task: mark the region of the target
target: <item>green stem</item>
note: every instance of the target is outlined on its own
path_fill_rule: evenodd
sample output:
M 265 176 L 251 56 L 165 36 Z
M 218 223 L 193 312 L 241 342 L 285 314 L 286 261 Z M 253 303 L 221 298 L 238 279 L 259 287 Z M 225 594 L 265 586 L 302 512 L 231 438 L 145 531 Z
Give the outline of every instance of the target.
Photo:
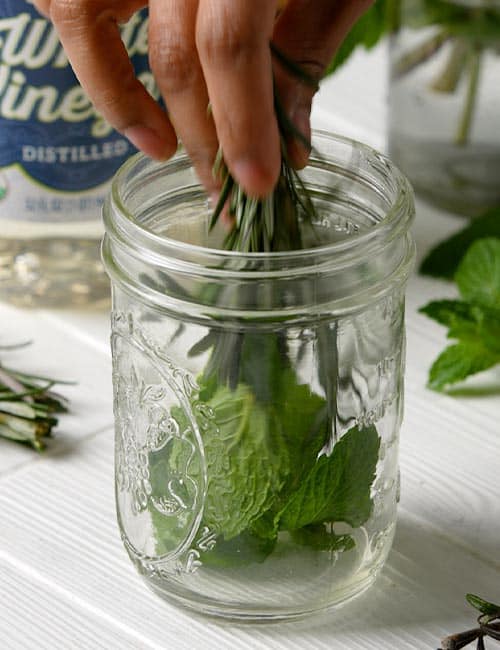
M 454 42 L 448 59 L 444 67 L 440 73 L 430 86 L 432 91 L 444 93 L 454 93 L 465 70 L 464 59 L 469 51 L 470 46 L 467 40 L 462 38 L 457 38 Z
M 448 30 L 442 30 L 427 40 L 416 48 L 403 55 L 399 60 L 394 63 L 391 73 L 392 79 L 397 79 L 405 75 L 431 58 L 444 44 L 450 37 Z
M 401 0 L 386 0 L 386 25 L 388 33 L 394 33 L 400 30 L 401 24 Z
M 471 53 L 469 61 L 469 81 L 464 109 L 459 123 L 455 139 L 455 144 L 459 146 L 465 146 L 469 139 L 472 122 L 478 98 L 478 88 L 480 75 L 482 51 L 479 47 L 475 47 Z

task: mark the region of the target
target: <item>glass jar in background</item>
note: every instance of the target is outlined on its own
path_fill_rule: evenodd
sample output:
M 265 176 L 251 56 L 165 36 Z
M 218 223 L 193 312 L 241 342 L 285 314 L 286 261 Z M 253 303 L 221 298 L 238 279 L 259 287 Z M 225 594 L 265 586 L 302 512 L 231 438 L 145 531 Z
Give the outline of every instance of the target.
M 128 554 L 148 585 L 161 596 L 193 609 L 218 616 L 259 620 L 297 617 L 336 605 L 368 588 L 383 565 L 393 540 L 398 496 L 398 438 L 403 406 L 404 341 L 404 293 L 415 250 L 408 230 L 415 209 L 409 184 L 387 159 L 367 147 L 339 137 L 315 133 L 311 161 L 302 174 L 321 215 L 311 230 L 303 226 L 308 249 L 288 252 L 244 254 L 221 249 L 222 233 L 208 231 L 211 211 L 188 158 L 182 153 L 162 165 L 139 155 L 128 161 L 115 177 L 104 211 L 106 233 L 102 255 L 113 286 L 112 338 L 116 457 L 116 499 L 120 531 Z
M 399 24 L 391 39 L 390 57 L 391 61 L 389 130 L 389 149 L 391 157 L 408 177 L 418 194 L 444 209 L 468 216 L 476 216 L 500 203 L 500 1 L 493 0 L 399 0 Z
M 40 15 L 31 3 L 23 0 L 0 0 L 0 299 L 24 306 L 59 306 L 86 305 L 109 299 L 109 282 L 101 264 L 99 242 L 102 236 L 101 210 L 110 180 L 118 168 L 135 150 L 124 137 L 112 129 L 95 110 L 77 82 L 52 25 Z M 148 68 L 147 41 L 147 13 L 136 13 L 122 29 L 122 37 L 140 79 L 154 96 L 156 91 L 152 75 Z

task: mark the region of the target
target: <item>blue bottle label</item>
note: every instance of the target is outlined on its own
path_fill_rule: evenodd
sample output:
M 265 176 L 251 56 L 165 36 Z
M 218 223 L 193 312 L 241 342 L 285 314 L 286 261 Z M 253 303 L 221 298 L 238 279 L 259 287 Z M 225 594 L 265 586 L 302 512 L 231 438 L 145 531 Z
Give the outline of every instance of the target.
M 136 150 L 99 115 L 78 83 L 52 25 L 28 2 L 21 0 L 0 0 L 0 236 L 8 221 L 18 220 L 45 222 L 98 220 L 108 182 L 118 168 Z M 143 10 L 134 15 L 122 29 L 122 37 L 139 78 L 151 94 L 158 97 L 153 77 L 148 67 L 147 44 L 147 12 Z

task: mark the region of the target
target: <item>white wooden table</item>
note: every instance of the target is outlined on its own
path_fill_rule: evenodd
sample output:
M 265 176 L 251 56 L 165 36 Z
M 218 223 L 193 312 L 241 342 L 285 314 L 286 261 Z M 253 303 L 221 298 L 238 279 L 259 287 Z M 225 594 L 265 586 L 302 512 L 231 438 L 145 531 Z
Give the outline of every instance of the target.
M 500 601 L 500 396 L 456 398 L 434 394 L 425 388 L 428 367 L 445 343 L 444 330 L 416 312 L 429 299 L 453 295 L 452 285 L 416 276 L 409 284 L 407 307 L 408 343 L 405 416 L 401 450 L 402 494 L 396 539 L 386 567 L 372 591 L 336 613 L 302 622 L 263 626 L 233 625 L 195 617 L 164 603 L 148 591 L 136 574 L 121 545 L 115 520 L 113 489 L 113 445 L 111 380 L 107 313 L 48 311 L 26 312 L 0 304 L 0 336 L 5 343 L 34 338 L 32 349 L 9 353 L 10 364 L 68 379 L 77 378 L 78 386 L 64 389 L 72 404 L 72 414 L 63 417 L 50 451 L 42 456 L 12 443 L 0 440 L 0 646 L 1 650 L 143 649 L 292 650 L 437 649 L 443 636 L 473 626 L 475 615 L 464 599 L 465 592 L 479 593 L 492 600 Z M 315 110 L 314 124 L 351 135 L 383 149 L 385 109 L 385 51 L 381 48 L 369 55 L 360 54 L 324 86 Z M 415 230 L 420 259 L 431 244 L 464 225 L 462 221 L 419 204 Z M 498 370 L 482 381 L 500 382 Z

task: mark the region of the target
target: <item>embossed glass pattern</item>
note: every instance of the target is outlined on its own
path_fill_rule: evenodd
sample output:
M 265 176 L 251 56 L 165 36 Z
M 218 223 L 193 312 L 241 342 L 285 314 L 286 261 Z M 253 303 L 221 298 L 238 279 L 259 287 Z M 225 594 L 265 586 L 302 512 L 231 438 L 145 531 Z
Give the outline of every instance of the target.
M 129 556 L 150 587 L 166 598 L 202 612 L 234 618 L 267 619 L 295 617 L 336 605 L 369 587 L 384 563 L 393 538 L 398 494 L 398 437 L 402 411 L 404 355 L 404 290 L 415 252 L 408 230 L 413 214 L 412 194 L 406 181 L 386 159 L 363 145 L 324 134 L 315 134 L 312 160 L 303 175 L 318 207 L 318 223 L 303 232 L 310 248 L 285 253 L 243 254 L 221 250 L 222 232 L 208 232 L 210 208 L 187 157 L 181 153 L 167 163 L 155 163 L 139 155 L 127 163 L 117 175 L 105 208 L 104 261 L 113 283 L 112 338 L 116 433 L 116 501 L 121 534 Z

